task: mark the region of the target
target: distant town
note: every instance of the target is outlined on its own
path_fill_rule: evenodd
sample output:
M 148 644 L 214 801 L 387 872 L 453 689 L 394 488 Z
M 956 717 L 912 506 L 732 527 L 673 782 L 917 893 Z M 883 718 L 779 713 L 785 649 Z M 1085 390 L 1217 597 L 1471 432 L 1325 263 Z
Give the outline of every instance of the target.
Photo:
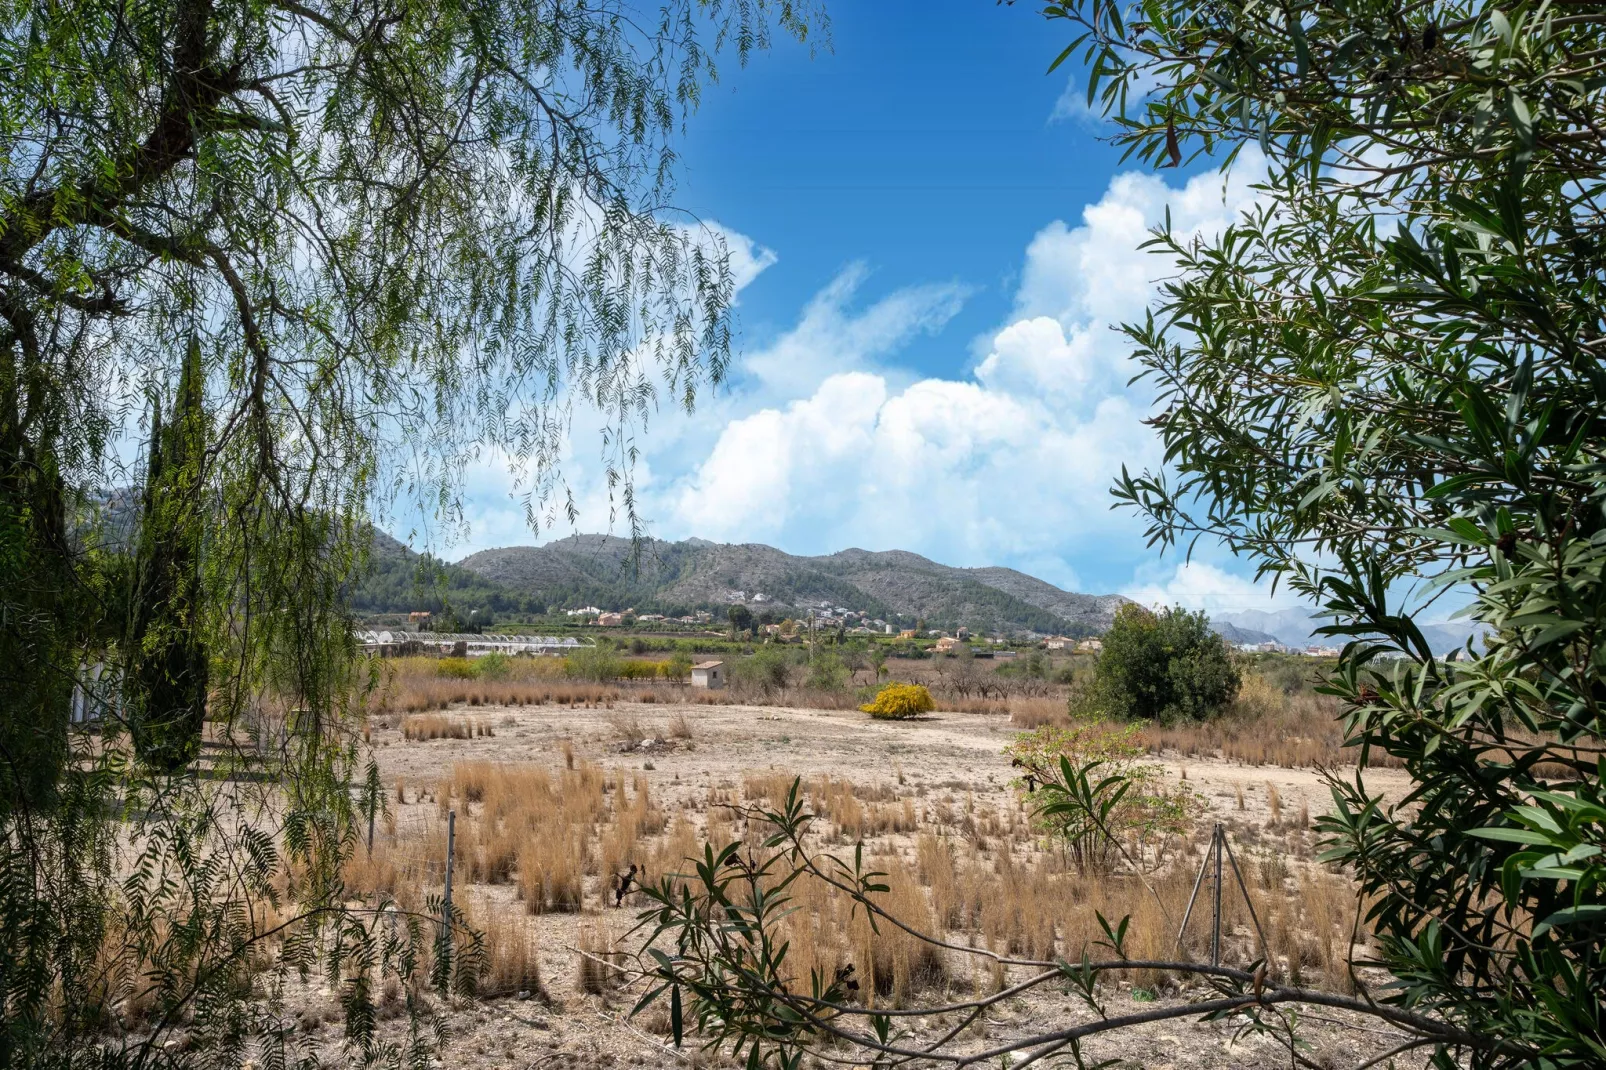
M 805 643 L 811 635 L 897 642 L 914 646 L 927 654 L 948 655 L 967 648 L 971 654 L 1008 659 L 1023 648 L 1096 656 L 1103 648 L 1102 639 L 1031 631 L 976 633 L 964 626 L 952 628 L 903 627 L 871 614 L 822 600 L 795 616 L 777 618 L 776 601 L 763 593 L 734 590 L 724 620 L 710 609 L 673 616 L 659 613 L 638 613 L 633 607 L 613 611 L 592 605 L 561 610 L 563 631 L 583 633 L 592 629 L 617 629 L 624 633 L 698 635 L 782 644 Z M 470 650 L 564 654 L 583 643 L 572 634 L 565 638 L 528 636 L 523 634 L 542 621 L 503 625 L 507 635 L 492 633 L 471 614 L 467 622 L 451 613 L 441 617 L 423 610 L 408 612 L 405 622 L 387 620 L 380 614 L 361 634 L 363 643 L 375 645 L 384 624 L 390 624 L 390 632 L 485 637 L 470 644 Z M 1270 640 L 1258 642 L 1225 642 L 1229 649 L 1245 654 L 1279 654 L 1323 658 L 1338 657 L 1341 647 L 1320 644 L 1292 645 Z M 546 623 L 561 623 L 549 615 Z

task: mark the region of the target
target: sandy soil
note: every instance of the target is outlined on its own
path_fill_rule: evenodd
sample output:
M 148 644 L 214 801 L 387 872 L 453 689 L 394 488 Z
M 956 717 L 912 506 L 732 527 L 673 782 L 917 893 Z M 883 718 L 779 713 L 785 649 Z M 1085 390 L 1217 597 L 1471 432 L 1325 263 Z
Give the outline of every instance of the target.
M 901 794 L 974 793 L 977 802 L 1013 807 L 1012 772 L 1001 752 L 1015 732 L 1005 716 L 939 713 L 913 722 L 878 723 L 857 712 L 734 706 L 669 706 L 620 703 L 613 710 L 530 707 L 463 710 L 494 725 L 495 736 L 468 740 L 404 741 L 398 725 L 376 726 L 372 739 L 388 785 L 403 777 L 414 789 L 440 781 L 455 761 L 471 759 L 541 763 L 556 770 L 564 761 L 559 747 L 567 739 L 578 757 L 649 778 L 654 797 L 666 808 L 740 785 L 745 773 L 845 776 L 860 784 L 902 781 Z M 583 995 L 574 984 L 578 926 L 603 924 L 617 934 L 629 928 L 632 912 L 606 910 L 594 894 L 585 914 L 541 917 L 542 970 L 550 1001 L 509 999 L 459 1002 L 447 1014 L 452 1037 L 439 1059 L 443 1067 L 510 1068 L 720 1065 L 705 1056 L 674 1052 L 641 1022 L 624 1022 L 629 998 Z M 1091 1040 L 1083 1047 L 1090 1063 L 1118 1057 L 1135 1066 L 1189 1068 L 1289 1065 L 1288 1051 L 1267 1037 L 1237 1037 L 1241 1022 L 1199 1023 L 1185 1017 Z M 1276 786 L 1285 816 L 1306 807 L 1313 818 L 1330 808 L 1330 795 L 1316 772 L 1193 760 L 1165 763 L 1202 795 L 1216 819 L 1247 835 L 1268 817 L 1268 784 Z M 1337 1013 L 1301 1014 L 1300 1038 L 1311 1046 L 1305 1056 L 1322 1066 L 1352 1066 L 1397 1044 L 1398 1035 Z M 987 1046 L 1055 1024 L 1083 1021 L 1092 1015 L 1074 996 L 1046 989 L 1000 1006 L 988 1020 L 984 1036 L 966 1035 L 966 1045 Z M 1409 788 L 1403 773 L 1377 770 L 1367 776 L 1368 788 L 1396 798 Z M 618 722 L 631 718 L 652 743 L 622 752 Z M 1110 995 L 1111 1016 L 1156 1006 L 1137 1002 L 1125 988 Z M 680 712 L 694 725 L 691 741 L 667 741 L 669 720 Z M 337 1025 L 322 1026 L 329 1062 L 341 1062 Z M 1162 996 L 1161 1005 L 1207 997 L 1203 988 Z M 430 804 L 403 806 L 401 821 L 420 820 Z

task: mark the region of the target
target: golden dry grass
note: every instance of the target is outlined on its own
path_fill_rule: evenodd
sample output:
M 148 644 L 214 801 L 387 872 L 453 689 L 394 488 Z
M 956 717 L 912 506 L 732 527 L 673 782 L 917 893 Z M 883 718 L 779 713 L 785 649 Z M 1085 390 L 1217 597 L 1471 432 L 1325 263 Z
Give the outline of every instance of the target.
M 1063 725 L 1068 719 L 1067 700 L 1059 697 L 1022 697 L 1011 700 L 1009 704 L 1010 719 L 1013 724 L 1025 730 L 1031 730 L 1046 724 Z
M 625 956 L 616 946 L 613 939 L 604 926 L 593 924 L 582 925 L 578 949 L 577 986 L 583 993 L 603 994 L 617 987 L 625 978 L 624 970 Z
M 488 719 L 440 714 L 411 715 L 404 719 L 402 727 L 404 739 L 422 741 L 441 739 L 469 739 L 477 737 L 494 736 L 494 727 Z
M 1255 766 L 1298 768 L 1355 763 L 1357 750 L 1347 747 L 1336 700 L 1313 694 L 1288 695 L 1255 672 L 1245 673 L 1238 697 L 1224 715 L 1209 721 L 1145 726 L 1139 738 L 1152 754 L 1183 758 L 1215 757 Z M 1063 725 L 1070 723 L 1068 701 L 1062 697 L 1014 697 L 1008 707 L 1012 724 L 1027 730 L 1046 724 Z M 1372 765 L 1388 767 L 1398 764 L 1374 751 Z
M 704 845 L 741 841 L 760 856 L 769 828 L 730 811 L 731 804 L 778 806 L 793 784 L 787 773 L 756 773 L 687 797 L 681 806 L 667 812 L 642 775 L 608 771 L 575 756 L 571 746 L 555 771 L 529 764 L 458 762 L 446 780 L 413 796 L 436 804 L 415 809 L 405 835 L 381 837 L 371 857 L 360 848 L 346 866 L 347 889 L 353 895 L 390 896 L 415 909 L 441 881 L 446 807 L 457 812 L 456 876 L 468 901 L 475 889 L 508 884 L 520 902 L 512 911 L 476 902 L 475 926 L 485 932 L 487 959 L 481 991 L 533 990 L 533 915 L 639 908 L 641 884 L 680 881 Z M 876 901 L 908 924 L 957 944 L 1016 958 L 1049 960 L 1108 954 L 1097 918 L 1131 918 L 1126 953 L 1133 958 L 1174 958 L 1178 926 L 1209 841 L 1209 828 L 1196 828 L 1157 874 L 1085 876 L 1032 832 L 1021 800 L 990 804 L 965 791 L 920 792 L 892 780 L 863 783 L 821 775 L 800 787 L 813 820 L 808 842 L 819 851 L 864 843 L 867 862 L 889 887 Z M 1284 802 L 1268 791 L 1271 818 L 1230 808 L 1233 842 L 1271 951 L 1273 972 L 1309 983 L 1344 986 L 1355 903 L 1352 883 L 1312 862 L 1307 810 L 1290 820 Z M 793 978 L 806 988 L 815 970 L 825 979 L 852 962 L 864 998 L 886 1005 L 912 1003 L 927 988 L 993 990 L 1007 982 L 1010 972 L 977 956 L 937 949 L 886 923 L 874 930 L 846 896 L 815 879 L 795 883 L 793 911 L 785 920 Z M 604 992 L 616 982 L 619 951 L 603 924 L 582 924 L 577 983 L 583 991 Z M 1226 961 L 1247 965 L 1262 954 L 1249 912 L 1230 877 L 1223 896 Z M 1205 894 L 1188 928 L 1187 944 L 1196 955 L 1208 952 L 1210 914 Z M 614 882 L 633 865 L 637 876 L 621 903 Z M 1133 977 L 1136 984 L 1164 985 L 1168 977 Z
M 463 913 L 464 924 L 482 938 L 482 955 L 472 985 L 475 994 L 484 997 L 507 996 L 522 993 L 545 995 L 539 964 L 537 932 L 532 920 L 522 913 L 501 909 L 495 904 L 472 898 L 466 901 Z

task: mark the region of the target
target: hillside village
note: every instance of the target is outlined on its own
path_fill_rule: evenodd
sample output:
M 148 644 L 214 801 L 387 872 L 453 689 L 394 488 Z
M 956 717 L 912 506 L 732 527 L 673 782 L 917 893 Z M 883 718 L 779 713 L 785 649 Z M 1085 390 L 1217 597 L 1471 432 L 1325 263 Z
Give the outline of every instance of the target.
M 1126 597 L 1078 594 L 1008 568 L 952 568 L 908 552 L 848 550 L 823 557 L 798 557 L 758 544 L 730 546 L 693 538 L 676 544 L 647 539 L 640 547 L 611 536 L 575 535 L 540 546 L 481 551 L 453 564 L 415 553 L 391 537 L 375 532 L 371 574 L 352 599 L 363 620 L 377 626 L 407 626 L 407 614 L 432 613 L 432 629 L 444 631 L 555 627 L 686 634 L 730 634 L 734 611 L 742 631 L 763 642 L 801 642 L 808 632 L 922 645 L 969 643 L 979 653 L 1006 647 L 1090 652 Z M 1330 658 L 1338 649 L 1311 637 L 1316 622 L 1286 619 L 1265 621 L 1268 631 L 1242 626 L 1228 618 L 1211 622 L 1229 645 L 1243 653 L 1292 652 Z M 1452 648 L 1459 641 L 1452 633 L 1443 639 Z
M 953 654 L 963 648 L 971 654 L 1008 659 L 1023 647 L 1068 654 L 1096 655 L 1103 647 L 1098 636 L 1075 637 L 1058 634 L 1016 633 L 974 634 L 968 627 L 942 628 L 902 628 L 864 612 L 824 603 L 806 610 L 799 618 L 777 618 L 773 609 L 747 615 L 752 625 L 737 628 L 729 609 L 724 618 L 734 626 L 726 630 L 714 612 L 705 609 L 679 616 L 637 612 L 633 606 L 613 611 L 590 605 L 561 610 L 564 624 L 575 629 L 647 635 L 670 633 L 738 638 L 777 644 L 805 644 L 815 635 L 904 643 L 936 655 Z M 466 635 L 482 635 L 495 626 L 523 633 L 541 623 L 465 623 L 454 613 L 447 613 L 438 623 L 430 611 L 410 611 L 405 622 L 394 621 L 393 615 L 379 614 L 364 622 L 375 626 L 392 625 L 423 638 L 442 627 L 453 636 L 457 627 L 467 627 Z M 1319 644 L 1293 646 L 1271 639 L 1256 641 L 1228 641 L 1229 648 L 1244 654 L 1297 654 L 1318 658 L 1337 657 L 1340 648 Z M 759 595 L 750 602 L 732 601 L 730 610 L 768 602 Z

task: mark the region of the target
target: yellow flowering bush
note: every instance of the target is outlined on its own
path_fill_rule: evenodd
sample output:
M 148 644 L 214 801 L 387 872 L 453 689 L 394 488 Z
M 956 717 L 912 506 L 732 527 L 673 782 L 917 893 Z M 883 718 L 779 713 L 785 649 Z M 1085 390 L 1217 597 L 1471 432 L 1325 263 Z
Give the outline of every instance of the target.
M 923 685 L 893 683 L 881 688 L 873 702 L 860 709 L 878 719 L 905 719 L 934 710 L 935 704 L 927 688 Z

